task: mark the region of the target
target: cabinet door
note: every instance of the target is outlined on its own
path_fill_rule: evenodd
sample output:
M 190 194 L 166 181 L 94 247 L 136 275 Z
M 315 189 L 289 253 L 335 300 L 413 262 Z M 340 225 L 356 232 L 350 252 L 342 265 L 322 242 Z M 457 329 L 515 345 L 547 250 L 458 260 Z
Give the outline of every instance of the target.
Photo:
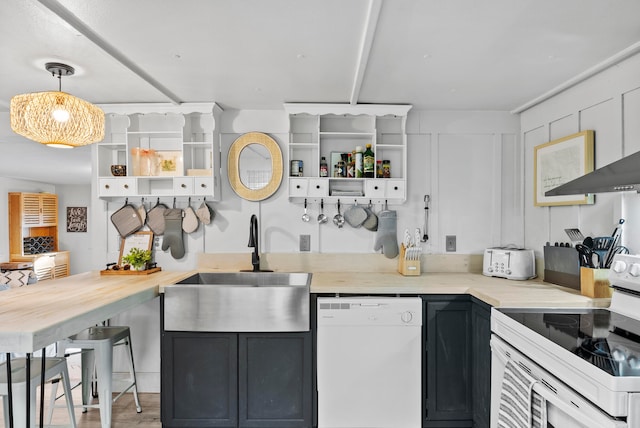
M 299 333 L 267 333 L 247 334 L 243 333 L 239 335 L 239 427 L 301 428 L 311 426 L 312 377 L 311 332 Z
M 57 226 L 58 218 L 58 210 L 57 195 L 40 195 L 41 205 L 41 226 Z
M 481 301 L 474 301 L 472 308 L 472 346 L 473 358 L 472 379 L 473 413 L 474 427 L 481 428 L 488 428 L 490 420 L 491 373 L 491 358 L 490 339 L 491 335 L 490 316 L 490 306 Z
M 41 226 L 41 199 L 39 195 L 35 194 L 22 194 L 22 223 L 23 227 Z
M 212 333 L 162 332 L 161 385 L 161 415 L 163 427 L 218 427 L 233 428 L 237 426 L 237 334 Z
M 463 427 L 472 426 L 471 377 L 471 318 L 470 303 L 466 295 L 448 300 L 441 297 L 436 299 L 426 297 L 425 314 L 426 336 L 426 370 L 425 385 L 426 393 L 425 426 L 442 426 Z M 449 421 L 443 425 L 441 421 Z

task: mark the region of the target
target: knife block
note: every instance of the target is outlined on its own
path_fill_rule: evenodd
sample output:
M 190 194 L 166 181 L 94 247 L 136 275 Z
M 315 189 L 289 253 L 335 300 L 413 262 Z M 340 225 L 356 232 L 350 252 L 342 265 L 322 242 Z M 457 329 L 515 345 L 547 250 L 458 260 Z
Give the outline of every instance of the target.
M 401 244 L 398 262 L 398 272 L 405 276 L 419 276 L 421 273 L 421 260 L 406 260 L 406 249 L 404 245 L 405 244 Z

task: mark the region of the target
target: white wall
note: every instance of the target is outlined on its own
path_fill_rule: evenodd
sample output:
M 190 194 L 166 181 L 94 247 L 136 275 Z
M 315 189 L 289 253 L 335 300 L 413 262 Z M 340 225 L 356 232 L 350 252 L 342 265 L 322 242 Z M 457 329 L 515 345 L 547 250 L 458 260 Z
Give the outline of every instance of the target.
M 408 168 L 407 203 L 388 207 L 398 211 L 398 236 L 401 240 L 404 228 L 422 228 L 424 219 L 424 195 L 430 195 L 429 240 L 423 247 L 429 253 L 444 253 L 445 235 L 458 235 L 457 254 L 481 253 L 488 246 L 503 244 L 523 245 L 522 184 L 522 152 L 519 142 L 519 118 L 506 112 L 439 112 L 418 111 L 410 113 L 408 121 Z M 277 141 L 283 151 L 284 163 L 288 162 L 288 119 L 285 111 L 225 111 L 221 125 L 222 139 L 222 200 L 210 204 L 216 213 L 212 223 L 185 237 L 186 256 L 177 261 L 159 248 L 161 237 L 155 249 L 155 257 L 162 269 L 183 270 L 196 268 L 197 253 L 247 252 L 247 269 L 252 267 L 248 248 L 249 220 L 252 214 L 258 215 L 261 232 L 260 246 L 262 252 L 297 252 L 299 234 L 311 234 L 311 252 L 334 253 L 372 253 L 376 234 L 363 228 L 354 229 L 347 225 L 339 230 L 332 222 L 322 225 L 302 222 L 303 205 L 288 202 L 286 179 L 273 197 L 261 202 L 249 202 L 238 197 L 230 187 L 227 179 L 226 156 L 233 141 L 243 133 L 257 130 L 267 133 Z M 131 326 L 141 391 L 157 391 L 159 387 L 159 327 L 158 304 L 156 300 L 117 316 L 113 323 Z M 118 260 L 119 238 L 108 217 L 122 205 L 123 201 L 109 202 L 98 200 L 95 196 L 96 183 L 94 181 L 92 202 L 93 268 L 101 270 L 106 262 Z M 332 218 L 336 212 L 336 205 L 325 205 L 325 213 Z M 308 206 L 312 219 L 318 216 L 319 206 Z M 116 360 L 116 370 L 126 369 L 124 362 Z M 176 202 L 178 207 L 186 207 L 186 201 L 182 198 Z M 162 202 L 172 206 L 172 198 L 163 198 Z M 197 208 L 201 201 L 192 200 L 192 207 Z M 157 201 L 145 201 L 148 208 Z M 140 199 L 130 199 L 137 206 Z
M 89 224 L 91 217 L 91 187 L 88 183 L 78 185 L 56 185 L 56 192 L 58 196 L 59 225 L 58 229 L 59 249 L 70 250 L 70 269 L 72 275 L 90 270 L 92 245 L 90 223 L 87 228 L 87 232 L 67 232 L 67 207 L 88 207 L 88 222 Z
M 428 242 L 422 246 L 427 253 L 444 253 L 445 235 L 458 236 L 457 254 L 481 253 L 485 247 L 503 244 L 523 245 L 522 186 L 522 151 L 518 141 L 519 125 L 518 117 L 505 112 L 439 112 L 418 111 L 410 113 L 408 121 L 408 168 L 407 203 L 388 207 L 398 212 L 398 237 L 400 241 L 404 229 L 424 228 L 424 195 L 430 195 Z M 286 178 L 272 198 L 259 202 L 249 202 L 238 197 L 230 187 L 227 179 L 226 156 L 233 141 L 243 133 L 258 130 L 269 134 L 277 141 L 283 151 L 284 163 L 288 162 L 288 119 L 285 111 L 231 111 L 224 112 L 221 127 L 222 175 L 221 202 L 209 202 L 216 214 L 212 223 L 185 237 L 186 256 L 175 261 L 168 251 L 161 251 L 161 237 L 156 242 L 155 260 L 165 269 L 185 270 L 195 268 L 198 252 L 251 252 L 247 246 L 251 214 L 257 214 L 261 231 L 260 248 L 262 252 L 298 252 L 300 234 L 311 235 L 311 251 L 325 253 L 372 253 L 376 234 L 363 228 L 354 229 L 347 225 L 340 230 L 330 222 L 320 226 L 316 221 L 302 222 L 303 205 L 288 202 Z M 93 229 L 95 238 L 93 268 L 101 268 L 105 263 L 117 260 L 120 240 L 109 219 L 110 215 L 122 206 L 124 201 L 106 202 L 93 197 Z M 331 219 L 337 212 L 335 205 L 325 204 L 325 212 Z M 319 212 L 319 205 L 308 206 L 309 214 L 315 219 Z M 203 202 L 199 197 L 190 201 L 194 210 Z M 176 206 L 182 208 L 188 204 L 184 198 L 178 198 Z M 161 202 L 173 206 L 173 198 L 162 198 Z M 130 198 L 129 202 L 139 205 L 141 198 Z M 157 202 L 145 201 L 147 210 Z M 379 211 L 384 207 L 376 206 L 374 211 Z M 250 268 L 250 256 L 246 266 Z
M 625 218 L 627 222 L 623 234 L 623 242 L 634 252 L 640 251 L 640 226 L 636 224 L 640 210 L 635 192 L 597 194 L 595 204 L 558 207 L 534 207 L 533 202 L 533 151 L 535 146 L 582 130 L 595 130 L 595 168 L 602 167 L 622 157 L 640 150 L 640 123 L 637 118 L 640 113 L 640 55 L 636 55 L 526 111 L 521 114 L 521 130 L 525 153 L 525 242 L 527 247 L 535 249 L 538 257 L 542 257 L 542 247 L 546 242 L 569 241 L 563 229 L 578 227 L 585 236 L 610 236 L 619 218 Z

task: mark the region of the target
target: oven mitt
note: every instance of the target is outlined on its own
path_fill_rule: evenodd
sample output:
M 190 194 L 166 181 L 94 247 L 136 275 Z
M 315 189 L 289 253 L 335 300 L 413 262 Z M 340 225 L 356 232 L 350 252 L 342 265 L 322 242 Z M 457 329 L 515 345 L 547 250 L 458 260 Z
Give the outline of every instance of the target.
M 199 221 L 194 210 L 189 205 L 183 212 L 182 230 L 186 233 L 193 233 L 198 229 Z
M 183 237 L 182 220 L 182 209 L 173 208 L 164 210 L 164 222 L 165 226 L 162 246 L 162 250 L 165 251 L 170 248 L 172 257 L 175 259 L 179 259 L 183 257 L 185 253 Z
M 111 215 L 111 221 L 122 238 L 126 237 L 140 229 L 143 225 L 143 223 L 136 208 L 130 204 L 126 204 Z
M 207 202 L 203 202 L 200 207 L 196 210 L 196 214 L 202 223 L 206 225 L 210 224 L 215 214 L 206 203 Z
M 165 231 L 165 224 L 164 213 L 168 208 L 167 206 L 161 203 L 157 203 L 147 214 L 146 224 L 152 232 L 157 236 L 163 235 Z
M 384 255 L 388 258 L 394 258 L 399 254 L 399 250 L 397 240 L 397 216 L 396 211 L 384 210 L 378 214 L 378 228 L 376 234 L 376 239 L 374 245 L 374 250 L 378 250 L 382 249 Z
M 146 222 L 147 212 L 143 202 L 138 208 L 137 210 L 143 224 Z

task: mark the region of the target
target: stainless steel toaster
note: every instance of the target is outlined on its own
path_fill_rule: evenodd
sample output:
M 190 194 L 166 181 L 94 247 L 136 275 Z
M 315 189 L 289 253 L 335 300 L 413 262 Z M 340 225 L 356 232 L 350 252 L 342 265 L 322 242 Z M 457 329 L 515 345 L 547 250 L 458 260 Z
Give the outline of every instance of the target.
M 524 280 L 536 277 L 535 268 L 535 258 L 534 251 L 529 249 L 510 247 L 495 247 L 485 249 L 483 261 L 483 275 L 488 276 L 498 277 L 515 280 Z

